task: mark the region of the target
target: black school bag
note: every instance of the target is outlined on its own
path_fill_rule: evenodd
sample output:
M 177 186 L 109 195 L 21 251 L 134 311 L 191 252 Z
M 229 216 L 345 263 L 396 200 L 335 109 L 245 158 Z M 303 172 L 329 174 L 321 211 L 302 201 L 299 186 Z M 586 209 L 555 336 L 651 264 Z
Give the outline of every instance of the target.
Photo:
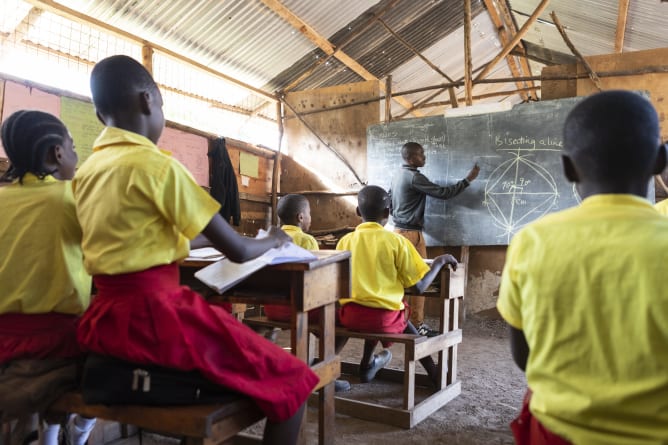
M 157 366 L 137 364 L 106 356 L 92 354 L 87 357 L 84 366 L 81 389 L 84 402 L 90 404 L 182 405 L 216 403 L 223 403 L 242 398 L 241 394 L 217 385 L 206 379 L 198 372 L 185 372 Z

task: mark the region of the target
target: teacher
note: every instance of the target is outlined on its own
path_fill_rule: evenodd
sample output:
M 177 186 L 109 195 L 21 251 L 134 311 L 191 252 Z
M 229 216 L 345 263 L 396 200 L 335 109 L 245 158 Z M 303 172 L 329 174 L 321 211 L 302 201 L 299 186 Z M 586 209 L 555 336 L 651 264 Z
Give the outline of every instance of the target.
M 432 182 L 417 169 L 423 167 L 426 159 L 423 147 L 415 142 L 408 142 L 402 146 L 401 151 L 403 162 L 401 170 L 394 175 L 390 189 L 392 209 L 392 217 L 395 228 L 394 232 L 404 236 L 415 246 L 417 251 L 425 259 L 427 255 L 426 245 L 422 231 L 424 223 L 424 214 L 427 195 L 442 200 L 451 198 L 463 192 L 478 175 L 480 168 L 476 163 L 465 178 L 452 185 L 443 187 Z M 440 333 L 432 329 L 424 322 L 424 296 L 412 296 L 409 301 L 410 313 L 410 320 L 417 329 L 420 335 L 434 336 Z

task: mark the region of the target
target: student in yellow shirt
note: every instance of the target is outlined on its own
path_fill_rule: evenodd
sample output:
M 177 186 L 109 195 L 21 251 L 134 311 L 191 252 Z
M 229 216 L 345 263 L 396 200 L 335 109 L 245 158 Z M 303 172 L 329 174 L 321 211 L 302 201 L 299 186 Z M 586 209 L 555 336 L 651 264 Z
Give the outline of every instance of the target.
M 357 214 L 362 217 L 363 223 L 357 226 L 355 230 L 341 238 L 335 249 L 351 251 L 352 271 L 352 295 L 350 299 L 341 299 L 339 314 L 341 326 L 361 332 L 404 333 L 419 334 L 414 325 L 408 319 L 403 301 L 405 290 L 420 294 L 430 285 L 443 266 L 457 267 L 457 261 L 451 254 L 435 257 L 430 268 L 408 239 L 383 228 L 389 219 L 391 201 L 387 192 L 380 187 L 371 185 L 363 188 L 358 194 Z M 373 354 L 378 341 L 366 340 L 360 365 L 360 378 L 363 383 L 369 382 L 391 359 L 390 344 L 383 344 L 384 349 L 378 354 Z M 420 361 L 434 383 L 438 382 L 436 367 L 430 356 Z M 339 340 L 336 348 L 341 349 L 345 343 Z
M 77 386 L 78 364 L 82 352 L 76 340 L 76 328 L 79 318 L 90 303 L 91 279 L 84 269 L 81 247 L 81 230 L 77 221 L 70 180 L 74 174 L 77 158 L 72 138 L 64 124 L 55 116 L 41 111 L 21 110 L 10 115 L 2 124 L 2 142 L 11 164 L 8 176 L 14 182 L 0 189 L 0 207 L 3 213 L 0 228 L 0 249 L 3 253 L 0 265 L 0 366 L 0 419 L 43 410 L 61 394 Z M 70 444 L 83 445 L 96 421 L 76 416 L 68 423 Z M 60 425 L 49 421 L 41 441 L 47 445 L 57 445 Z M 38 367 L 44 372 L 27 376 L 20 371 Z
M 93 153 L 77 172 L 73 181 L 77 213 L 83 232 L 83 247 L 86 268 L 92 274 L 98 293 L 79 325 L 78 339 L 86 350 L 135 363 L 152 364 L 183 371 L 197 371 L 218 385 L 249 396 L 267 416 L 264 438 L 266 444 L 294 444 L 297 440 L 306 400 L 319 380 L 306 364 L 245 326 L 224 309 L 208 304 L 199 294 L 180 284 L 178 263 L 189 254 L 189 240 L 202 233 L 231 260 L 242 263 L 290 240 L 285 233 L 272 226 L 266 238 L 257 239 L 240 236 L 218 213 L 220 205 L 199 186 L 180 163 L 156 146 L 165 124 L 161 92 L 149 72 L 131 57 L 119 55 L 100 60 L 93 68 L 90 81 L 93 101 L 98 117 L 106 126 L 94 144 Z
M 587 97 L 569 113 L 564 126 L 564 152 L 562 156 L 565 175 L 576 187 L 583 200 L 579 206 L 548 215 L 526 226 L 513 237 L 508 249 L 497 307 L 510 326 L 511 351 L 516 362 L 525 373 L 529 390 L 521 415 L 512 425 L 517 444 L 535 443 L 539 435 L 545 444 L 634 445 L 668 443 L 668 295 L 666 291 L 665 268 L 668 249 L 668 219 L 660 215 L 646 199 L 649 181 L 666 166 L 666 151 L 659 139 L 659 119 L 651 103 L 640 95 L 626 91 L 608 91 Z
M 319 247 L 314 237 L 305 232 L 309 230 L 311 223 L 310 205 L 308 200 L 305 196 L 297 194 L 289 194 L 284 196 L 278 201 L 277 208 L 277 214 L 282 225 L 281 229 L 291 237 L 294 244 L 309 250 L 319 250 Z M 270 320 L 279 321 L 289 321 L 292 313 L 291 307 L 283 305 L 265 305 L 264 310 L 266 315 Z

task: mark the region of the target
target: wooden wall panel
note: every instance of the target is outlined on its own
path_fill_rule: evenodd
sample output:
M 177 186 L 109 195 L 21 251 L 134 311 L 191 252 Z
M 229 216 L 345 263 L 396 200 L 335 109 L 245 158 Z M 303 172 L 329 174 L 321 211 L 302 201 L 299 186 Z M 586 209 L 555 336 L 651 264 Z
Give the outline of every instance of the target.
M 647 91 L 653 104 L 657 110 L 660 120 L 662 140 L 667 142 L 668 138 L 668 73 L 649 73 L 641 74 L 611 77 L 600 77 L 603 90 L 619 89 Z M 652 67 L 668 66 L 668 47 L 650 50 L 586 57 L 587 61 L 595 72 L 638 71 Z M 542 99 L 590 95 L 598 91 L 592 81 L 588 78 L 574 80 L 560 81 L 542 80 Z M 580 74 L 586 73 L 584 67 L 580 64 L 547 67 L 543 69 L 542 76 L 547 77 L 551 75 Z M 655 184 L 657 201 L 666 198 L 666 193 L 661 185 L 657 180 Z M 663 181 L 668 184 L 668 172 L 664 171 L 662 175 Z
M 322 113 L 304 114 L 303 118 L 327 144 L 334 148 L 353 168 L 362 182 L 366 182 L 366 126 L 379 123 L 380 109 L 379 101 L 336 109 L 327 110 L 342 105 L 362 102 L 379 96 L 379 84 L 376 80 L 313 90 L 288 93 L 285 101 L 300 114 L 321 109 Z M 285 193 L 308 190 L 345 192 L 359 190 L 362 185 L 349 168 L 310 131 L 286 106 L 286 120 L 285 127 L 287 156 L 283 159 L 281 167 L 280 192 Z M 359 221 L 355 214 L 355 198 L 320 196 L 313 200 L 310 195 L 313 217 L 312 230 L 321 231 L 356 225 Z

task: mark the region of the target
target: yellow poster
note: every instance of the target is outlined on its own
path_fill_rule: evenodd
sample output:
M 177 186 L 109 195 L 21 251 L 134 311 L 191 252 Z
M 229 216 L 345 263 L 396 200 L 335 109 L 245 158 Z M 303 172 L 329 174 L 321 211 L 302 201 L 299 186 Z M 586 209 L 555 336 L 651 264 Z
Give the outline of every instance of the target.
M 246 176 L 254 178 L 259 178 L 259 159 L 257 156 L 241 151 L 240 154 L 240 173 L 242 176 Z
M 78 166 L 87 159 L 92 152 L 93 143 L 104 127 L 99 121 L 96 116 L 94 107 L 92 103 L 66 97 L 61 97 L 61 119 L 68 128 L 73 138 L 79 160 Z

